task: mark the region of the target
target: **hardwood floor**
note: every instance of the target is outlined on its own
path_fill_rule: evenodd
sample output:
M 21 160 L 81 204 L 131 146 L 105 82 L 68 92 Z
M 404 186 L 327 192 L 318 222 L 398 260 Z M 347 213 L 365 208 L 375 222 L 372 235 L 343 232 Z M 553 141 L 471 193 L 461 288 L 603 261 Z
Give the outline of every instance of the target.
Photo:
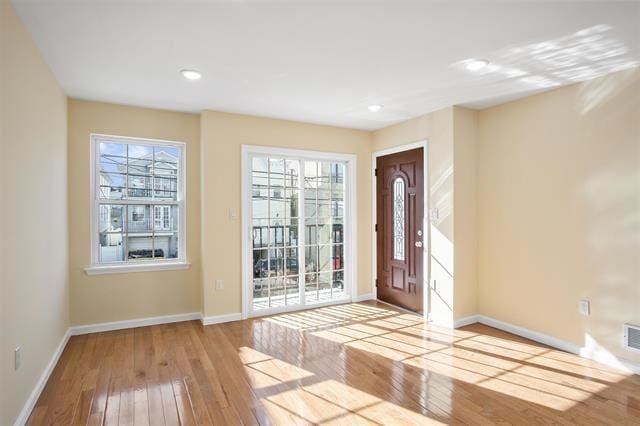
M 599 364 L 478 324 L 454 331 L 422 323 L 419 317 L 373 302 L 330 307 L 205 327 L 194 321 L 72 337 L 30 417 L 29 424 L 119 424 L 124 425 L 231 424 L 429 424 L 433 423 L 474 424 L 640 424 L 640 376 L 625 374 Z

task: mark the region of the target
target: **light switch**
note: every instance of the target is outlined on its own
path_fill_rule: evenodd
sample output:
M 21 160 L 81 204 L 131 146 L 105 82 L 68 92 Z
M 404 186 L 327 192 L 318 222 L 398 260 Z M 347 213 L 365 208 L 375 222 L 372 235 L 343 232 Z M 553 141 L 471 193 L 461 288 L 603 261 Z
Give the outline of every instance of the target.
M 18 370 L 20 368 L 21 364 L 21 347 L 19 346 L 15 348 L 14 353 L 14 370 Z
M 579 311 L 581 315 L 585 315 L 586 316 L 590 315 L 590 302 L 587 300 L 580 300 L 579 305 Z
M 222 290 L 224 289 L 224 285 L 223 280 L 218 279 L 218 280 L 215 281 L 215 289 L 218 290 Z

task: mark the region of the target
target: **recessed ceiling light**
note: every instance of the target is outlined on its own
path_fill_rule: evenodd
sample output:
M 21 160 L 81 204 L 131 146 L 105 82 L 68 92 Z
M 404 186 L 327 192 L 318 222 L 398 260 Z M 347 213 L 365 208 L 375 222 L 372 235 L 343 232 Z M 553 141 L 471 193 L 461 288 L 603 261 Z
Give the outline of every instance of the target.
M 180 72 L 184 78 L 188 79 L 189 80 L 199 80 L 202 76 L 200 72 L 196 70 L 188 69 L 182 69 Z
M 368 109 L 373 112 L 377 112 L 381 110 L 383 107 L 383 105 L 378 104 L 368 105 Z
M 469 61 L 468 61 L 466 65 L 466 69 L 470 71 L 477 71 L 484 68 L 488 65 L 489 65 L 490 61 L 483 59 L 474 59 Z

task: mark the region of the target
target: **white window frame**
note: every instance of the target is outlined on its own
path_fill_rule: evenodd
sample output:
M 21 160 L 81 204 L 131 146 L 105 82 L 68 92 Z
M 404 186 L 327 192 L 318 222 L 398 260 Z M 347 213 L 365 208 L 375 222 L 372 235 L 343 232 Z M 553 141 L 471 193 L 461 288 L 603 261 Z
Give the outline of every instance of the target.
M 151 271 L 185 269 L 189 268 L 190 264 L 187 260 L 186 193 L 186 143 L 177 141 L 98 134 L 90 134 L 90 199 L 91 207 L 90 228 L 91 236 L 90 241 L 91 265 L 85 268 L 85 272 L 90 275 Z M 156 146 L 166 146 L 180 149 L 180 155 L 177 182 L 178 236 L 178 257 L 174 259 L 151 260 L 147 259 L 108 263 L 99 263 L 99 236 L 100 204 L 131 205 L 153 205 L 152 223 L 155 227 L 155 205 L 173 205 L 165 200 L 119 199 L 112 200 L 99 198 L 99 146 L 101 142 Z
M 241 184 L 242 216 L 242 318 L 267 315 L 344 303 L 349 303 L 353 301 L 357 290 L 357 260 L 355 254 L 357 239 L 357 196 L 356 180 L 357 166 L 356 155 L 349 154 L 302 150 L 263 146 L 241 145 L 241 168 L 242 180 Z M 252 159 L 255 156 L 281 157 L 293 160 L 300 160 L 301 176 L 303 168 L 303 161 L 314 161 L 337 162 L 345 164 L 345 207 L 346 213 L 344 217 L 344 283 L 346 296 L 344 298 L 309 304 L 305 304 L 305 292 L 302 288 L 300 304 L 264 309 L 253 311 L 252 218 L 252 178 L 251 173 Z M 300 248 L 299 255 L 299 267 L 302 268 L 304 263 L 304 244 L 305 232 L 299 230 L 298 235 Z M 304 217 L 304 203 L 300 203 L 299 216 Z M 303 198 L 303 189 L 299 194 Z

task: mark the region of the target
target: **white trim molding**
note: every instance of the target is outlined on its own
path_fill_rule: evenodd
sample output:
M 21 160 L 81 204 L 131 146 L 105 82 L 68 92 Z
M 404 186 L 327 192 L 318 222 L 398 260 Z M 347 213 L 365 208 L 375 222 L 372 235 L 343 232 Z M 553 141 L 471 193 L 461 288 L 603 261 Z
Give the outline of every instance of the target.
M 574 354 L 579 354 L 579 346 L 569 342 L 535 331 L 482 315 L 478 315 L 478 322 L 482 324 L 490 326 L 540 343 Z
M 376 299 L 376 295 L 373 293 L 364 293 L 366 294 L 361 294 L 356 296 L 353 298 L 353 302 L 360 302 L 370 300 L 374 300 Z
M 602 349 L 583 347 L 580 349 L 579 356 L 583 358 L 590 359 L 608 366 L 620 369 L 629 373 L 640 375 L 640 363 L 636 363 L 619 358 L 607 351 Z
M 483 315 L 473 315 L 454 321 L 455 328 L 463 327 L 475 323 L 479 323 L 535 341 L 557 349 L 577 355 L 583 358 L 592 360 L 611 367 L 618 369 L 627 373 L 640 374 L 640 363 L 636 363 L 617 357 L 604 349 L 599 347 L 591 342 L 585 342 L 586 346 L 582 347 L 573 343 L 548 335 L 519 326 L 502 321 Z
M 189 262 L 175 261 L 177 262 L 147 263 L 149 264 L 141 263 L 136 263 L 112 265 L 97 265 L 86 267 L 84 270 L 87 275 L 92 275 L 115 274 L 137 272 L 151 272 L 156 271 L 179 270 L 189 269 L 191 265 Z
M 100 332 L 119 330 L 140 327 L 178 322 L 196 320 L 200 320 L 203 315 L 199 312 L 190 313 L 171 315 L 142 318 L 120 321 L 93 324 L 74 326 L 69 328 L 70 334 L 71 336 Z
M 426 139 L 413 142 L 388 148 L 376 151 L 373 152 L 374 157 L 384 156 L 397 153 L 425 147 L 427 142 Z
M 456 328 L 455 329 L 469 325 L 480 322 L 480 316 L 478 315 L 473 315 L 465 317 L 453 321 L 453 328 Z
M 228 314 L 215 316 L 201 317 L 201 322 L 203 326 L 224 323 L 228 322 L 239 321 L 243 319 L 241 313 L 234 313 L 232 314 Z
M 48 380 L 59 360 L 66 346 L 68 341 L 71 336 L 70 329 L 67 329 L 55 351 L 36 384 L 15 421 L 14 426 L 20 426 L 25 425 L 39 398 Z

